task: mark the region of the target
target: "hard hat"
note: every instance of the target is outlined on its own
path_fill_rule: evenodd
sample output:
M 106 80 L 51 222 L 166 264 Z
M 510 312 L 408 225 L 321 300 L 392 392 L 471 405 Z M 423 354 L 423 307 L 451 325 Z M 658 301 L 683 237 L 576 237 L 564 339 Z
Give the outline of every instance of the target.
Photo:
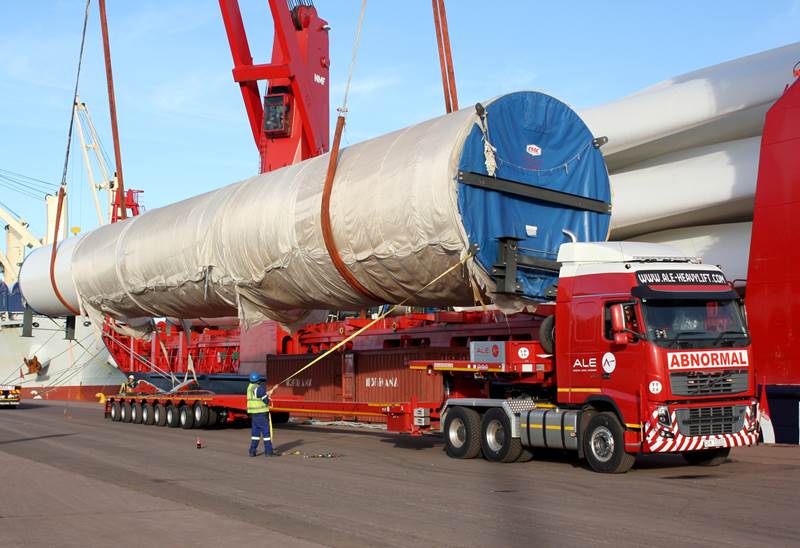
M 128 377 L 129 380 L 134 380 L 134 375 L 130 374 Z
M 259 381 L 261 380 L 261 376 L 260 374 L 256 372 L 252 372 L 249 377 L 250 382 L 254 383 Z

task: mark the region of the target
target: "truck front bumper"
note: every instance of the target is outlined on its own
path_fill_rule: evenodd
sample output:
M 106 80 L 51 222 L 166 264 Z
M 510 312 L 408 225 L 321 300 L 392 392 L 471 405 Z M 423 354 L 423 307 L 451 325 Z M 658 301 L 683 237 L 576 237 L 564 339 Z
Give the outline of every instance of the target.
M 665 406 L 649 408 L 648 418 L 643 425 L 643 451 L 656 453 L 677 452 L 755 445 L 758 441 L 758 404 L 754 401 L 748 403 L 737 402 L 736 404 L 727 403 L 710 405 L 676 405 L 666 407 L 667 413 L 663 412 Z

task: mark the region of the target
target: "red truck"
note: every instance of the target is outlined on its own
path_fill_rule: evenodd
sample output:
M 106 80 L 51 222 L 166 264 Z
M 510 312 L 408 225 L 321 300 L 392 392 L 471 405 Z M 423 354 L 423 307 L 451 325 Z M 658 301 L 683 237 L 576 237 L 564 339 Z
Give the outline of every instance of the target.
M 444 434 L 446 450 L 451 457 L 468 458 L 481 454 L 490 461 L 508 462 L 530 458 L 532 448 L 576 450 L 596 472 L 619 473 L 629 469 L 638 453 L 681 453 L 689 463 L 712 465 L 722 463 L 732 447 L 755 444 L 758 439 L 758 406 L 749 335 L 742 316 L 739 297 L 719 269 L 679 255 L 671 247 L 627 242 L 563 244 L 557 260 L 561 265 L 554 314 L 541 323 L 540 341 L 472 342 L 469 361 L 415 361 L 413 368 L 447 372 L 448 397 L 440 411 L 422 420 L 438 420 Z
M 758 439 L 758 406 L 749 335 L 742 316 L 740 298 L 718 268 L 678 254 L 673 248 L 653 244 L 627 243 L 564 243 L 558 255 L 560 270 L 557 287 L 550 288 L 556 302 L 537 306 L 539 340 L 510 331 L 506 341 L 495 333 L 481 341 L 478 328 L 463 358 L 412 359 L 422 350 L 408 350 L 408 367 L 440 390 L 440 399 L 410 390 L 408 401 L 322 401 L 311 376 L 273 398 L 273 410 L 281 423 L 291 414 L 300 416 L 375 417 L 385 420 L 389 431 L 417 434 L 441 429 L 447 454 L 458 459 L 483 455 L 489 461 L 508 462 L 530 459 L 535 448 L 575 450 L 598 472 L 619 473 L 629 469 L 638 453 L 681 453 L 689 463 L 712 465 L 722 463 L 732 447 L 755 444 Z M 113 420 L 189 428 L 204 426 L 245 414 L 243 386 L 226 394 L 197 390 L 112 396 L 107 401 L 107 415 Z M 360 351 L 351 347 L 317 366 L 321 375 L 332 378 L 327 384 L 345 386 L 347 371 L 358 369 Z M 273 382 L 281 379 L 269 364 L 264 368 Z M 340 363 L 342 374 L 337 378 L 328 370 Z M 381 350 L 365 353 L 380 360 Z M 455 347 L 442 356 L 457 354 Z

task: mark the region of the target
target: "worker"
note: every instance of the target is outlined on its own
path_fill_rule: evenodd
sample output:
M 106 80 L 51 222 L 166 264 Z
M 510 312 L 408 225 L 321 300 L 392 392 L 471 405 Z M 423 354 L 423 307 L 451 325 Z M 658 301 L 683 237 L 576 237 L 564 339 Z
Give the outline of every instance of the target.
M 251 425 L 252 423 L 249 453 L 251 457 L 257 456 L 257 448 L 260 440 L 263 436 L 264 444 L 265 456 L 268 457 L 274 456 L 271 437 L 271 422 L 269 416 L 269 395 L 266 389 L 266 383 L 259 373 L 253 372 L 249 376 L 250 383 L 247 388 L 247 413 L 251 416 Z
M 128 377 L 127 381 L 120 386 L 120 394 L 132 392 L 135 390 L 136 383 L 134 375 L 130 374 Z

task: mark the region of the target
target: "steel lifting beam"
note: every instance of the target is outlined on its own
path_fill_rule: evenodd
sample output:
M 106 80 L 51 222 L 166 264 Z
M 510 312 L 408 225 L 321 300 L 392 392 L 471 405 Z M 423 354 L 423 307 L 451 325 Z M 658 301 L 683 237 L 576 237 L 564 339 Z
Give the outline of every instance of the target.
M 527 198 L 581 210 L 605 214 L 609 214 L 611 210 L 611 204 L 604 201 L 533 186 L 513 181 L 471 172 L 459 171 L 459 182 L 471 186 Z

